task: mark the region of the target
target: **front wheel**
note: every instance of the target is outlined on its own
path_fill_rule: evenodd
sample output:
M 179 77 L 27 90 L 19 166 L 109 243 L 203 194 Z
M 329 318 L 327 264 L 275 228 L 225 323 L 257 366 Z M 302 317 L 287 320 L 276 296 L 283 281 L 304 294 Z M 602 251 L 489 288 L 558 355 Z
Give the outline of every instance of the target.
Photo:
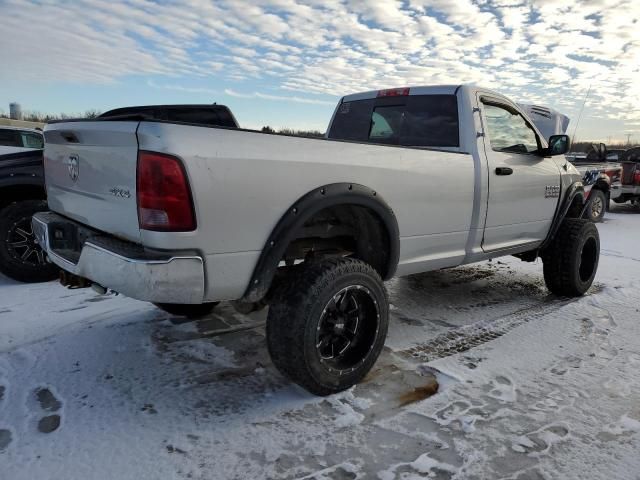
M 548 288 L 553 294 L 572 297 L 583 295 L 592 284 L 598 267 L 600 252 L 600 243 L 598 230 L 591 221 L 582 219 L 566 218 L 561 225 L 552 242 L 542 254 L 544 278 Z
M 388 329 L 388 301 L 386 291 L 378 273 L 369 265 L 357 259 L 340 258 L 327 260 L 303 266 L 270 306 L 267 322 L 267 344 L 273 363 L 284 375 L 313 394 L 324 396 L 344 390 L 359 382 L 371 369 L 382 350 Z
M 591 195 L 589 207 L 585 213 L 585 217 L 593 222 L 597 223 L 602 221 L 604 217 L 606 211 L 606 207 L 608 203 L 607 196 L 603 191 L 599 190 L 592 190 Z

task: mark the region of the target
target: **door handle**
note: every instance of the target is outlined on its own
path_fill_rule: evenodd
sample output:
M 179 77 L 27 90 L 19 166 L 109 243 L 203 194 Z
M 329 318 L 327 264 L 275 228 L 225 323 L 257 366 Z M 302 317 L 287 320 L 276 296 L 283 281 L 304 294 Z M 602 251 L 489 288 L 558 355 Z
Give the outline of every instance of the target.
M 505 175 L 510 175 L 513 173 L 513 169 L 508 167 L 497 167 L 495 170 L 496 175 L 507 176 Z

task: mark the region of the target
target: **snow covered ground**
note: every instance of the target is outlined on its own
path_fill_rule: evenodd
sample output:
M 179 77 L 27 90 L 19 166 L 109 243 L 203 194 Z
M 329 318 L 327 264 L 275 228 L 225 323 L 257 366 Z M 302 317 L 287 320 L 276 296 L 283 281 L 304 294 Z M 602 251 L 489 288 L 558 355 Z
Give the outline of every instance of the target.
M 614 205 L 600 228 L 603 252 L 596 284 L 587 296 L 574 301 L 549 296 L 543 285 L 540 263 L 528 264 L 512 258 L 393 280 L 387 284 L 393 306 L 387 348 L 366 381 L 347 392 L 324 399 L 315 398 L 284 380 L 269 362 L 262 328 L 210 338 L 202 332 L 262 320 L 266 312 L 243 316 L 224 303 L 209 319 L 175 326 L 168 315 L 150 305 L 118 296 L 98 296 L 90 290 L 67 290 L 55 283 L 24 285 L 0 277 L 0 479 L 258 479 L 262 478 L 359 479 L 475 478 L 480 479 L 639 479 L 640 467 L 640 215 L 632 207 Z M 437 377 L 441 387 L 436 395 L 428 396 L 431 373 Z

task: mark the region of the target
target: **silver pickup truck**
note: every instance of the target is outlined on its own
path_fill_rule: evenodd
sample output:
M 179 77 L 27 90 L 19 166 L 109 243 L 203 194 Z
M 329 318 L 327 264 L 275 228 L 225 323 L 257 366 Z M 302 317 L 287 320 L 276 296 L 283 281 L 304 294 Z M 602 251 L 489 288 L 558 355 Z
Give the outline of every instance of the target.
M 365 92 L 341 98 L 324 138 L 307 138 L 170 121 L 116 118 L 48 124 L 45 130 L 45 170 L 50 212 L 34 215 L 33 230 L 52 261 L 64 270 L 63 283 L 107 289 L 156 304 L 172 313 L 204 314 L 224 299 L 269 304 L 266 337 L 272 359 L 282 373 L 311 392 L 322 396 L 345 389 L 360 381 L 376 361 L 387 335 L 389 309 L 383 279 L 465 264 L 513 254 L 528 262 L 541 256 L 546 284 L 557 295 L 577 296 L 589 289 L 597 270 L 600 245 L 596 227 L 580 218 L 585 206 L 581 175 L 563 158 L 570 142 L 565 134 L 545 140 L 517 105 L 497 92 L 465 85 L 415 87 Z

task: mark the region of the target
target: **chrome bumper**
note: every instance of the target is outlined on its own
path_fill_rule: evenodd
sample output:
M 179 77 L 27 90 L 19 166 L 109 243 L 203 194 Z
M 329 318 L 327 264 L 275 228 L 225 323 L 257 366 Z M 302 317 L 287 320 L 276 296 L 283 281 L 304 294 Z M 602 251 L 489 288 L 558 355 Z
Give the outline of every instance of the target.
M 622 188 L 622 194 L 638 196 L 640 196 L 640 186 L 628 185 L 623 185 Z
M 623 192 L 623 190 L 622 185 L 618 182 L 617 182 L 610 185 L 609 196 L 611 200 L 613 200 L 621 196 Z
M 64 270 L 135 299 L 160 303 L 202 303 L 204 298 L 204 267 L 202 257 L 191 253 L 166 252 L 143 249 L 131 243 L 104 236 L 64 217 L 51 212 L 41 212 L 34 215 L 32 222 L 34 234 L 51 261 Z M 81 229 L 83 239 L 80 246 L 73 248 L 56 248 L 55 246 L 69 231 L 76 232 Z M 67 239 L 71 242 L 75 239 Z

